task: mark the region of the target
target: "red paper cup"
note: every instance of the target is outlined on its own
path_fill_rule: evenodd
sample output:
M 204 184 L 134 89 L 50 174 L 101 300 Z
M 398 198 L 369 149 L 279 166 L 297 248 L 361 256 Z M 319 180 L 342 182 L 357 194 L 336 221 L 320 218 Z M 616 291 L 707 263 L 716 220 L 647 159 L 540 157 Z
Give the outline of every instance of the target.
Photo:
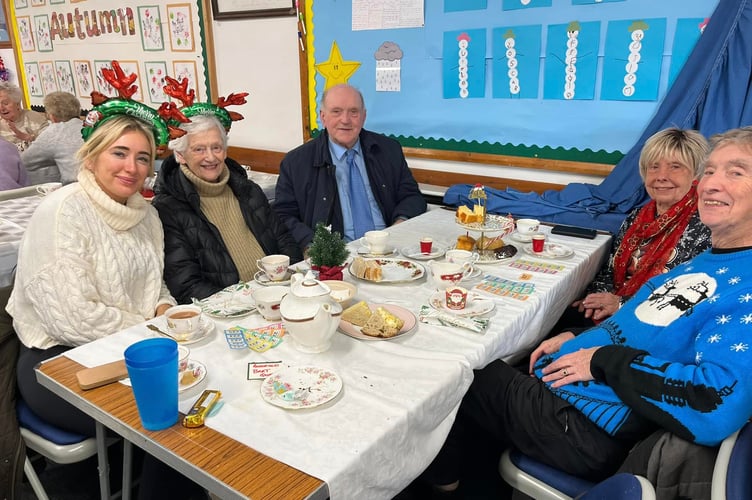
M 532 236 L 532 246 L 533 252 L 539 253 L 543 252 L 546 236 L 539 233 Z
M 426 237 L 425 237 L 420 240 L 420 249 L 421 253 L 426 254 L 430 254 L 432 249 L 432 238 Z
M 452 310 L 461 310 L 465 308 L 467 303 L 467 290 L 461 287 L 451 287 L 446 289 L 445 293 L 446 307 Z

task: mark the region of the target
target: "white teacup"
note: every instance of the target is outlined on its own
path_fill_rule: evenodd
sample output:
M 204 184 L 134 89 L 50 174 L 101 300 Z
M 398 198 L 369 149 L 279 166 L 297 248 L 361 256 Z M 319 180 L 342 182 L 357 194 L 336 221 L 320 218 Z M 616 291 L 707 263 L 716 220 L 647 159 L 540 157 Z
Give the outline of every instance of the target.
M 165 313 L 168 333 L 178 340 L 187 340 L 192 338 L 200 332 L 202 315 L 202 309 L 194 305 L 179 305 L 169 308 Z
M 189 362 L 190 353 L 190 349 L 183 345 L 178 345 L 178 371 L 179 375 L 187 369 Z
M 460 249 L 453 249 L 446 252 L 445 258 L 448 262 L 461 264 L 466 263 L 470 265 L 468 273 L 471 273 L 473 270 L 473 265 L 478 261 L 479 257 L 479 253 Z
M 366 232 L 362 240 L 362 244 L 368 248 L 370 253 L 375 254 L 386 254 L 387 246 L 389 236 L 389 232 L 384 230 L 374 230 Z
M 256 261 L 257 267 L 264 272 L 270 281 L 283 281 L 287 274 L 290 263 L 290 260 L 289 256 L 280 254 L 275 254 L 271 255 L 268 255 Z
M 450 286 L 455 286 L 464 278 L 468 275 L 472 267 L 470 263 L 466 262 L 462 263 L 446 262 L 429 261 L 428 265 L 431 269 L 433 281 L 438 290 L 443 290 Z
M 257 289 L 251 294 L 256 304 L 257 310 L 267 321 L 281 320 L 280 305 L 282 298 L 290 292 L 290 287 L 278 286 L 268 286 L 263 288 Z
M 535 219 L 518 219 L 516 222 L 517 233 L 526 237 L 532 237 L 533 234 L 539 232 L 540 221 Z

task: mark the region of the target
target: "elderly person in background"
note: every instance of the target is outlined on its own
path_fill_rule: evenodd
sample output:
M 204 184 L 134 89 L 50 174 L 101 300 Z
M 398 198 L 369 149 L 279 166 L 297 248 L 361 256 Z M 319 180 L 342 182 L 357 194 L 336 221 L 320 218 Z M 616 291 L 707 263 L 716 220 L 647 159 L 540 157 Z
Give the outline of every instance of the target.
M 477 371 L 444 446 L 424 477 L 446 493 L 456 491 L 465 448 L 493 442 L 499 452 L 510 445 L 529 456 L 571 474 L 596 480 L 612 473 L 623 462 L 633 443 L 660 428 L 696 445 L 716 446 L 752 418 L 752 377 L 748 376 L 751 359 L 749 319 L 752 315 L 752 200 L 752 126 L 715 135 L 697 188 L 700 219 L 711 230 L 712 248 L 665 273 L 651 278 L 614 314 L 596 326 L 577 335 L 567 331 L 542 343 L 531 355 L 529 367 L 520 371 L 499 360 Z
M 25 150 L 29 145 L 49 123 L 44 114 L 31 110 L 21 109 L 22 92 L 18 86 L 5 82 L 0 82 L 0 137 L 16 145 L 19 151 Z
M 287 254 L 293 263 L 302 259 L 301 251 L 285 226 L 272 211 L 265 195 L 259 186 L 247 178 L 246 170 L 232 159 L 227 158 L 227 134 L 221 123 L 214 116 L 198 115 L 191 117 L 191 122 L 179 126 L 188 134 L 169 143 L 174 155 L 164 160 L 159 173 L 153 203 L 159 213 L 165 231 L 165 279 L 170 290 L 179 302 L 190 302 L 192 298 L 204 298 L 232 284 L 253 279 L 257 271 L 257 260 L 269 254 Z
M 707 140 L 696 131 L 669 128 L 658 132 L 647 140 L 642 150 L 639 162 L 639 171 L 651 200 L 648 204 L 631 212 L 622 224 L 613 242 L 611 254 L 606 265 L 587 288 L 585 297 L 574 302 L 571 309 L 567 310 L 552 331 L 556 334 L 569 327 L 589 326 L 612 315 L 651 277 L 664 273 L 700 253 L 710 246 L 710 231 L 700 220 L 697 210 L 696 178 L 701 174 L 701 165 L 707 150 Z
M 362 93 L 353 87 L 343 84 L 328 88 L 322 95 L 320 115 L 325 131 L 316 138 L 289 152 L 281 162 L 275 197 L 274 210 L 287 225 L 301 248 L 307 248 L 313 239 L 314 229 L 318 222 L 323 222 L 344 236 L 347 241 L 357 240 L 368 230 L 385 228 L 426 212 L 427 205 L 407 164 L 400 143 L 386 136 L 363 129 L 366 117 L 366 111 Z
M 42 131 L 37 138 L 21 155 L 21 159 L 29 175 L 30 184 L 37 184 L 62 181 L 63 185 L 76 181 L 78 170 L 78 161 L 76 157 L 76 153 L 83 143 L 81 132 L 82 125 L 80 101 L 73 95 L 66 92 L 53 92 L 46 95 L 43 102 L 47 116 L 52 123 Z
M 28 184 L 27 173 L 21 161 L 20 155 L 15 145 L 1 138 L 0 139 L 0 191 L 5 190 L 14 189 L 26 186 Z

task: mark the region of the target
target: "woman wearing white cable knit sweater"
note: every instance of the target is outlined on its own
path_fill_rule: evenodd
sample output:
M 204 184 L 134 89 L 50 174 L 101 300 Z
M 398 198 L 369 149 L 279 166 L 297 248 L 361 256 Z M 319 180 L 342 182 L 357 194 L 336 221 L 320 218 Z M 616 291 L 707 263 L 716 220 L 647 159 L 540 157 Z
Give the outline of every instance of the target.
M 18 368 L 18 383 L 23 398 L 36 414 L 57 426 L 86 435 L 94 435 L 94 424 L 92 420 L 39 385 L 34 377 L 34 367 L 37 363 L 77 346 L 118 331 L 158 315 L 175 302 L 163 282 L 163 239 L 162 228 L 156 212 L 139 193 L 145 178 L 151 174 L 155 150 L 155 141 L 150 125 L 132 117 L 118 116 L 100 125 L 79 152 L 82 167 L 77 182 L 51 193 L 40 205 L 33 216 L 21 244 L 14 288 L 7 308 L 22 344 Z

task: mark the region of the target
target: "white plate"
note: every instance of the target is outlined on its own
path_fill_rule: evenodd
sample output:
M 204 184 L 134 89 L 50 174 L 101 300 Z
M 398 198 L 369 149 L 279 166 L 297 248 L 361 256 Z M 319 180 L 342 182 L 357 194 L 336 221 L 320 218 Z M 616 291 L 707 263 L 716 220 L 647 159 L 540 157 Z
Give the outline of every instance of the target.
M 192 338 L 185 340 L 178 340 L 177 343 L 184 345 L 188 345 L 196 343 L 202 340 L 208 336 L 215 331 L 215 322 L 210 318 L 206 316 L 202 316 L 200 326 L 200 330 L 199 334 Z
M 183 374 L 180 375 L 179 380 L 179 386 L 178 388 L 179 392 L 184 392 L 194 387 L 200 383 L 205 379 L 207 372 L 206 366 L 196 360 L 189 360 L 188 366 Z M 185 372 L 189 371 L 189 370 L 193 372 L 194 377 L 195 377 L 193 381 L 183 385 L 183 377 L 185 377 Z
M 401 249 L 402 255 L 408 258 L 416 260 L 427 260 L 441 258 L 447 250 L 446 246 L 434 243 L 432 246 L 432 251 L 429 253 L 422 253 L 419 246 L 412 246 Z
M 260 391 L 263 399 L 270 404 L 286 409 L 299 409 L 312 408 L 329 402 L 339 394 L 343 386 L 341 378 L 332 370 L 309 366 L 281 368 L 262 382 Z
M 563 259 L 571 257 L 574 253 L 573 249 L 565 245 L 550 243 L 545 243 L 543 252 L 537 253 L 532 250 L 532 244 L 523 245 L 523 250 L 530 255 L 550 259 Z
M 295 272 L 289 269 L 282 280 L 278 281 L 273 281 L 269 279 L 263 271 L 258 271 L 254 276 L 254 281 L 259 284 L 265 286 L 286 286 L 290 285 L 291 277 Z
M 530 234 L 522 234 L 518 232 L 515 232 L 510 235 L 511 240 L 512 239 L 520 243 L 530 243 L 532 240 L 532 235 Z
M 460 310 L 456 310 L 446 307 L 446 299 L 445 292 L 440 292 L 434 292 L 429 299 L 429 304 L 435 309 L 462 317 L 473 317 L 482 315 L 492 311 L 495 307 L 495 303 L 491 300 L 475 297 L 469 293 L 465 309 Z
M 366 340 L 390 340 L 398 338 L 406 334 L 412 333 L 417 327 L 417 318 L 411 311 L 399 306 L 391 304 L 383 304 L 369 303 L 368 306 L 373 312 L 378 307 L 382 307 L 390 312 L 404 321 L 404 324 L 400 331 L 395 336 L 386 338 L 384 337 L 375 337 L 361 333 L 361 328 L 346 321 L 340 320 L 339 330 L 347 335 L 357 339 Z
M 256 307 L 252 295 L 253 290 L 249 283 L 242 282 L 230 286 L 204 299 L 198 300 L 194 299 L 193 303 L 201 308 L 206 315 L 218 318 L 235 318 L 245 316 L 255 311 Z
M 394 247 L 387 247 L 383 253 L 372 253 L 368 247 L 360 247 L 357 252 L 359 256 L 379 258 L 384 257 L 389 257 L 393 256 L 397 253 L 397 249 Z
M 502 236 L 509 234 L 515 229 L 514 220 L 511 218 L 504 216 L 491 214 L 487 214 L 485 223 L 482 225 L 478 223 L 463 224 L 456 219 L 456 223 L 460 226 L 470 231 L 496 233 L 503 233 Z
M 378 282 L 357 277 L 353 272 L 350 265 L 348 269 L 351 275 L 357 279 L 371 283 L 384 284 L 391 284 L 408 282 L 417 280 L 421 278 L 425 275 L 425 269 L 421 264 L 412 262 L 407 260 L 395 259 L 389 259 L 375 258 L 374 260 L 378 262 L 381 266 L 382 272 L 382 280 Z

